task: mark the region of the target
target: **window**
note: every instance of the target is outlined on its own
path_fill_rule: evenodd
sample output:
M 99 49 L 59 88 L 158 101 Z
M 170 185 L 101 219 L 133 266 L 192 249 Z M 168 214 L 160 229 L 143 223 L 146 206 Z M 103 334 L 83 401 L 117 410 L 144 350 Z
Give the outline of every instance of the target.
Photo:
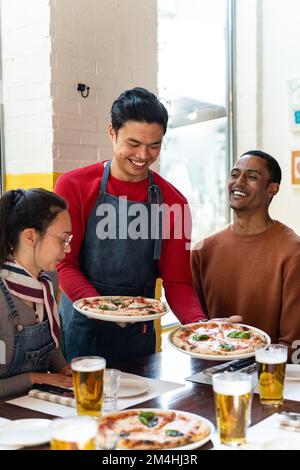
M 170 117 L 169 127 L 165 138 L 160 160 L 160 173 L 187 197 L 192 211 L 193 225 L 192 244 L 225 226 L 228 221 L 228 216 L 226 184 L 229 154 L 228 147 L 228 126 L 227 109 L 228 83 L 227 72 L 229 68 L 227 55 L 228 45 L 227 35 L 228 29 L 227 0 L 158 0 L 158 15 L 159 67 L 158 80 L 159 96 L 165 100 L 168 106 Z M 175 316 L 171 313 L 162 318 L 163 326 L 176 322 Z

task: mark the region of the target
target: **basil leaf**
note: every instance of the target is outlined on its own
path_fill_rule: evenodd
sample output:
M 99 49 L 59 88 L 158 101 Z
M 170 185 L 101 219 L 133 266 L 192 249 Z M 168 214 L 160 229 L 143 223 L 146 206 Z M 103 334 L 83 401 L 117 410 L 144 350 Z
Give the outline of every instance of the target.
M 201 335 L 194 334 L 196 335 L 193 335 L 192 339 L 195 341 L 204 341 L 210 338 L 209 337 L 209 336 L 205 334 Z
M 233 351 L 235 349 L 234 346 L 226 343 L 222 343 L 221 342 L 220 347 L 223 349 L 227 351 Z
M 153 427 L 157 425 L 158 421 L 158 417 L 152 412 L 141 412 L 139 415 L 139 419 L 142 423 L 148 427 Z
M 103 304 L 100 308 L 100 310 L 110 311 L 114 311 L 117 310 L 117 307 L 113 305 L 111 305 Z
M 122 432 L 118 435 L 121 437 L 127 437 L 131 434 L 128 432 Z
M 248 332 L 240 332 L 240 334 L 239 338 L 244 339 L 249 339 L 250 337 L 250 333 Z
M 119 305 L 124 306 L 124 304 L 122 300 L 120 299 L 110 299 L 110 302 L 117 306 Z
M 176 437 L 185 435 L 181 432 L 176 430 L 171 429 L 167 429 L 165 432 L 166 435 Z
M 227 336 L 231 338 L 238 338 L 239 336 L 239 332 L 237 331 L 234 331 L 230 332 Z
M 233 338 L 248 339 L 250 338 L 250 334 L 249 332 L 237 331 L 233 331 L 227 335 L 228 337 Z

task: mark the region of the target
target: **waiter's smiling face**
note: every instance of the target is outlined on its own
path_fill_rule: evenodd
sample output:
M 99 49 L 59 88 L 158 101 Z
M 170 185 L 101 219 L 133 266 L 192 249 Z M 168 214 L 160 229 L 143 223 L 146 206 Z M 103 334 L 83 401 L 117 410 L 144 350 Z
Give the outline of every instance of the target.
M 151 123 L 135 121 L 128 121 L 116 132 L 110 123 L 109 128 L 109 136 L 113 146 L 114 156 L 111 167 L 111 174 L 118 179 L 126 181 L 141 181 L 148 177 L 148 169 L 158 158 L 161 148 L 164 132 L 163 126 L 157 123 Z

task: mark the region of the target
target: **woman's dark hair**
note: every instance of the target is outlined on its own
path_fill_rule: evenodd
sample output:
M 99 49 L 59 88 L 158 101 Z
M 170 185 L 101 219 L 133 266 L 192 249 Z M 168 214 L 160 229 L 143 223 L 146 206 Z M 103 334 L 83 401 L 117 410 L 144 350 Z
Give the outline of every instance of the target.
M 270 183 L 272 182 L 281 183 L 282 174 L 281 169 L 276 159 L 269 154 L 265 152 L 258 150 L 251 150 L 242 154 L 241 157 L 248 155 L 249 155 L 261 158 L 265 160 L 268 169 L 270 174 Z
M 111 109 L 111 121 L 113 129 L 117 132 L 127 121 L 134 121 L 160 124 L 163 128 L 165 133 L 167 128 L 168 118 L 168 113 L 165 107 L 154 94 L 143 88 L 138 87 L 124 91 L 113 103 Z
M 0 266 L 4 263 L 14 248 L 18 245 L 20 232 L 27 228 L 33 228 L 42 235 L 51 223 L 60 212 L 67 209 L 67 203 L 59 196 L 49 191 L 39 188 L 34 188 L 27 190 L 18 189 L 16 190 L 10 190 L 4 193 L 0 200 Z

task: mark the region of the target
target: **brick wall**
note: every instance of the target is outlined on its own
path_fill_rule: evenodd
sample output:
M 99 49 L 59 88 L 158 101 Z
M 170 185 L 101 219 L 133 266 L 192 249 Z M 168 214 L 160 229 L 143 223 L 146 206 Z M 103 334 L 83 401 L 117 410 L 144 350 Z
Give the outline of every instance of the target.
M 111 150 L 106 131 L 109 120 L 109 111 L 112 101 L 121 91 L 134 86 L 143 86 L 156 92 L 157 80 L 157 35 L 156 0 L 2 0 L 2 24 L 6 171 L 12 173 L 62 172 L 100 160 L 111 157 Z M 83 99 L 77 89 L 78 82 L 91 86 L 88 99 Z
M 7 173 L 50 172 L 53 168 L 52 146 L 53 138 L 51 87 L 51 79 L 50 58 L 51 42 L 49 34 L 50 26 L 49 0 L 1 0 L 1 9 L 2 55 L 4 112 L 5 148 L 5 165 Z

